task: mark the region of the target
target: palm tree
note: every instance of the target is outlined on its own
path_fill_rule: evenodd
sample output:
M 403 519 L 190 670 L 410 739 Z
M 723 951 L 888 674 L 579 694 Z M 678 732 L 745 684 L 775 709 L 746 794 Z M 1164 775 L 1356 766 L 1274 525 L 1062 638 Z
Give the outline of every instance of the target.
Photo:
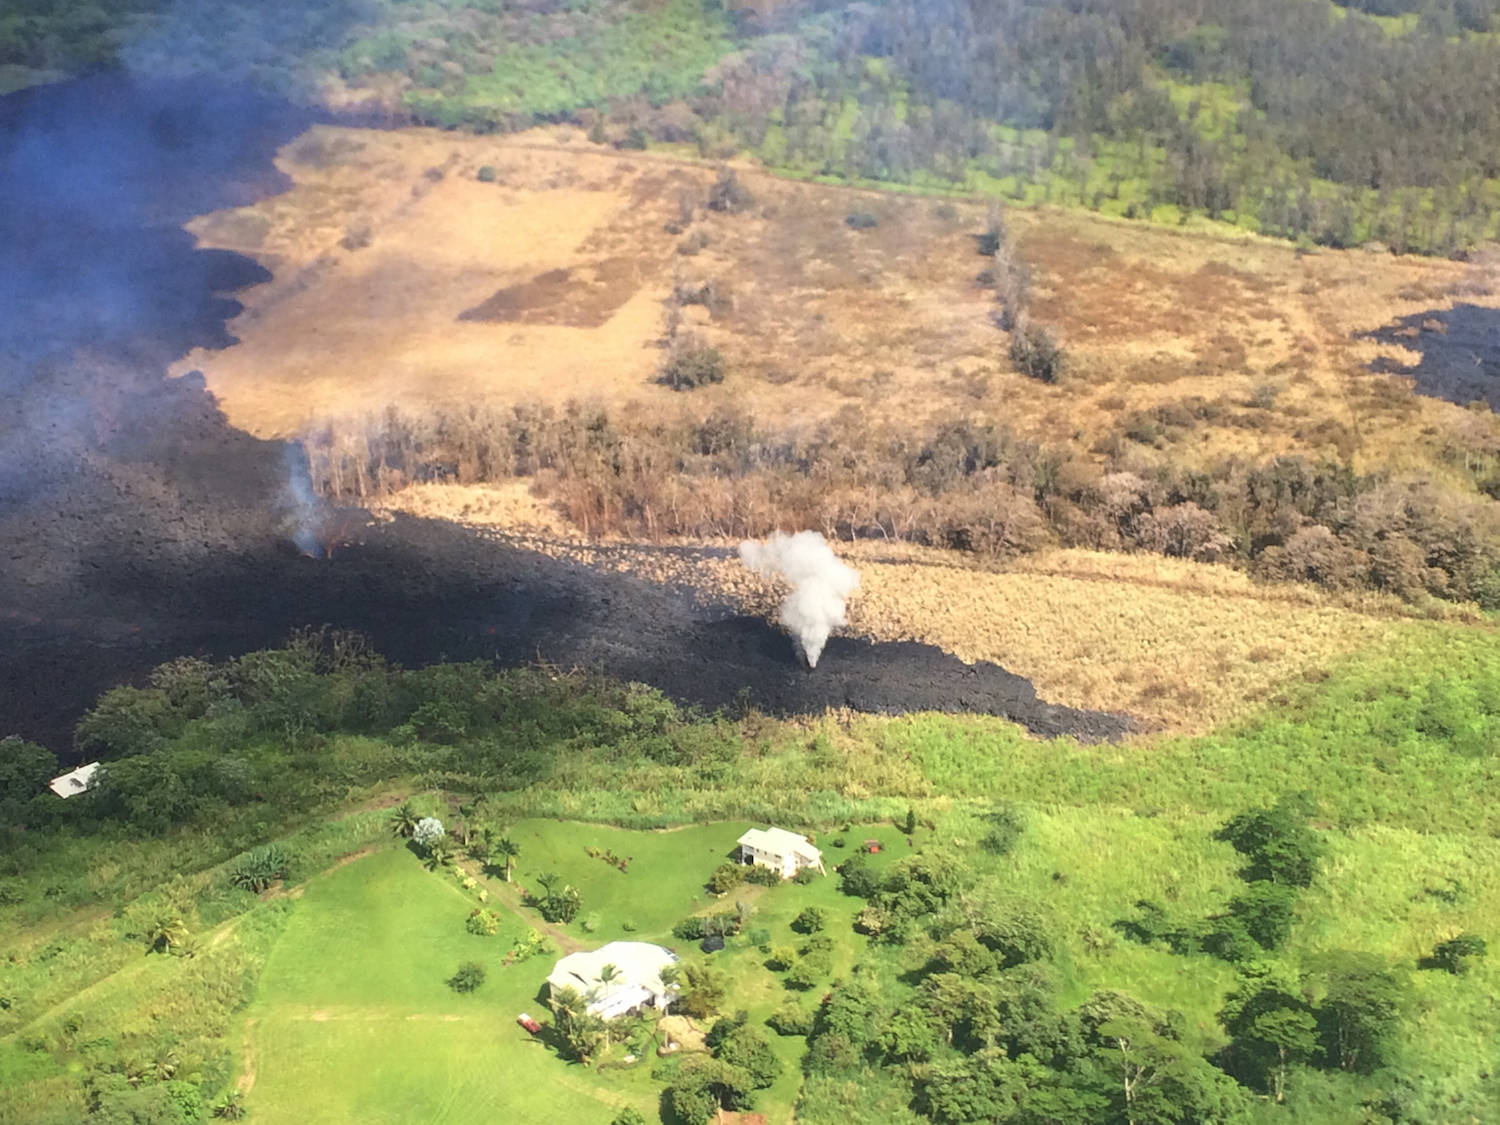
M 131 1054 L 122 1060 L 120 1067 L 121 1071 L 126 1077 L 129 1084 L 133 1087 L 138 1087 L 146 1078 L 151 1071 L 151 1067 L 138 1052 Z
M 180 1062 L 179 1058 L 175 1052 L 169 1049 L 162 1049 L 157 1052 L 152 1062 L 152 1066 L 159 1081 L 168 1081 L 176 1075 Z
M 435 871 L 442 867 L 449 867 L 454 864 L 455 859 L 451 844 L 446 836 L 435 838 L 427 847 L 427 855 L 424 861 L 429 870 Z
M 151 949 L 155 951 L 167 952 L 185 942 L 189 933 L 188 928 L 181 917 L 173 914 L 164 913 L 156 916 L 148 926 L 145 936 Z
M 563 883 L 563 878 L 560 874 L 553 872 L 546 872 L 537 876 L 536 880 L 538 884 L 546 893 L 545 897 L 550 899 Z
M 404 838 L 411 838 L 418 822 L 422 819 L 409 800 L 393 810 L 390 821 L 391 830 L 396 836 Z
M 486 825 L 480 825 L 469 834 L 466 842 L 465 849 L 470 858 L 476 860 L 483 866 L 487 867 L 492 855 L 495 839 L 495 834 L 493 829 Z
M 608 997 L 612 983 L 620 978 L 621 972 L 615 964 L 607 963 L 600 968 L 597 979 L 604 988 L 604 996 Z
M 493 845 L 493 853 L 504 857 L 504 878 L 505 882 L 511 882 L 516 859 L 521 851 L 520 846 L 507 836 L 495 841 Z M 543 886 L 548 888 L 550 894 L 551 886 L 539 879 Z
M 486 800 L 482 793 L 467 804 L 460 804 L 458 810 L 462 821 L 456 826 L 456 832 L 461 836 L 463 845 L 467 848 L 472 834 L 471 825 L 479 813 Z

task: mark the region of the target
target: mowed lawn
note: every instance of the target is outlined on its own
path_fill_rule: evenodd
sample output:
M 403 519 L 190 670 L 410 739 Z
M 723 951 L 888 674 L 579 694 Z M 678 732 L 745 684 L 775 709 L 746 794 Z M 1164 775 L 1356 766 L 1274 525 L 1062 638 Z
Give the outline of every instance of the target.
M 543 956 L 507 969 L 500 963 L 523 922 L 509 917 L 502 935 L 485 938 L 467 934 L 463 922 L 475 904 L 450 875 L 431 875 L 410 852 L 392 847 L 311 880 L 263 974 L 257 998 L 246 1013 L 240 1067 L 253 1081 L 246 1102 L 257 1121 L 272 1125 L 453 1123 L 515 1121 L 606 1123 L 623 1104 L 633 1104 L 654 1117 L 656 1098 L 644 1072 L 593 1072 L 565 1062 L 514 1024 L 517 1012 L 547 1013 L 537 996 L 555 959 Z M 488 965 L 488 980 L 475 994 L 459 995 L 445 984 L 461 962 L 471 959 Z
M 393 846 L 311 879 L 263 973 L 257 997 L 244 1016 L 240 1068 L 252 1080 L 246 1102 L 258 1122 L 287 1125 L 533 1121 L 605 1125 L 627 1103 L 657 1121 L 661 1084 L 651 1081 L 648 1061 L 628 1068 L 588 1069 L 567 1062 L 514 1024 L 519 1011 L 549 1020 L 543 989 L 558 953 L 505 968 L 504 955 L 535 914 L 519 906 L 519 888 L 536 889 L 535 875 L 554 871 L 580 890 L 584 905 L 578 921 L 560 929 L 570 947 L 593 948 L 612 940 L 649 940 L 667 945 L 685 956 L 700 956 L 695 944 L 672 938 L 671 926 L 692 913 L 732 910 L 737 900 L 756 907 L 749 928 L 767 930 L 776 942 L 804 940 L 789 928 L 792 917 L 809 904 L 829 908 L 839 944 L 832 976 L 848 972 L 867 940 L 851 932 L 850 921 L 861 902 L 838 894 L 836 876 L 773 888 L 745 885 L 719 900 L 703 886 L 711 872 L 731 855 L 747 823 L 718 823 L 662 832 L 640 832 L 587 824 L 537 820 L 518 823 L 508 833 L 522 847 L 513 888 L 485 879 L 505 927 L 497 937 L 477 937 L 463 923 L 478 901 L 452 873 L 430 874 L 411 851 Z M 731 984 L 725 1010 L 747 1009 L 757 1024 L 791 997 L 810 1009 L 823 989 L 804 994 L 786 992 L 757 949 L 738 943 L 715 957 Z M 786 1071 L 757 1105 L 774 1122 L 789 1122 L 800 1085 L 802 1039 L 773 1039 Z M 910 852 L 901 833 L 884 825 L 850 832 L 847 850 L 825 848 L 830 869 L 869 836 L 882 840 L 881 867 Z M 473 995 L 457 995 L 445 983 L 462 961 L 485 963 L 489 978 Z M 589 846 L 632 858 L 625 873 L 585 852 Z
M 752 823 L 724 822 L 664 831 L 637 831 L 586 823 L 528 819 L 517 824 L 507 834 L 520 847 L 514 877 L 517 888 L 542 893 L 535 876 L 553 871 L 580 891 L 582 904 L 579 920 L 567 929 L 590 947 L 612 940 L 638 940 L 662 937 L 678 921 L 707 907 L 733 909 L 733 900 L 723 903 L 707 892 L 705 885 L 713 870 L 737 854 L 737 840 Z M 590 846 L 630 861 L 625 872 L 585 852 Z M 596 915 L 597 929 L 585 933 L 579 922 Z

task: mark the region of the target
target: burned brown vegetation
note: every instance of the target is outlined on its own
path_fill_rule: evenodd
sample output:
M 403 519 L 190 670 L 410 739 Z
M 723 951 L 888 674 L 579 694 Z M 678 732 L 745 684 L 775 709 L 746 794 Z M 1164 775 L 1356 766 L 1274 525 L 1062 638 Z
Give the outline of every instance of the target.
M 329 427 L 308 438 L 314 481 L 326 495 L 342 502 L 367 502 L 416 481 L 483 483 L 523 476 L 585 533 L 688 538 L 752 537 L 790 526 L 819 528 L 832 538 L 906 541 L 1004 557 L 1052 546 L 1151 552 L 1196 560 L 1235 562 L 1266 578 L 1306 580 L 1337 590 L 1376 589 L 1410 599 L 1428 596 L 1500 605 L 1500 516 L 1488 499 L 1413 480 L 1290 455 L 1258 463 L 1229 458 L 1202 471 L 1147 461 L 1139 444 L 1218 415 L 1224 408 L 1199 400 L 1136 415 L 1099 456 L 1027 440 L 994 423 L 953 422 L 932 428 L 875 427 L 855 415 L 841 417 L 802 439 L 767 431 L 744 412 L 682 413 L 670 421 L 612 414 L 604 409 L 536 407 L 417 416 L 392 412 L 368 428 Z

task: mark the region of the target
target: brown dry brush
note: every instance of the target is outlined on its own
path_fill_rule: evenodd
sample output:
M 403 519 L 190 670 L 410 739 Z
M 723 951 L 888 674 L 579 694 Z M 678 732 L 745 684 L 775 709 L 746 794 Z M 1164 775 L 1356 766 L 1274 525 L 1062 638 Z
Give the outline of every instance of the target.
M 997 327 L 1010 334 L 1010 358 L 1017 371 L 1040 382 L 1055 383 L 1062 377 L 1065 365 L 1065 354 L 1054 328 L 1032 321 L 1030 314 L 1030 273 L 1005 222 L 1003 206 L 997 201 L 991 203 L 985 232 L 977 236 L 977 249 L 980 254 L 991 258 L 992 264 L 978 276 L 981 280 L 993 286 L 995 306 L 991 317 Z
M 1355 473 L 1346 466 L 1287 455 L 1257 464 L 1231 458 L 1205 472 L 1152 461 L 1130 441 L 1109 442 L 1102 460 L 1073 446 L 1047 447 L 1018 438 L 1003 426 L 966 420 L 915 430 L 838 418 L 801 437 L 769 433 L 736 408 L 628 421 L 574 403 L 564 408 L 525 406 L 503 411 L 477 407 L 414 416 L 393 409 L 365 423 L 334 422 L 305 437 L 316 485 L 330 499 L 365 503 L 415 482 L 485 483 L 523 477 L 586 535 L 613 534 L 652 539 L 760 537 L 776 529 L 814 528 L 835 539 L 888 539 L 1005 557 L 1061 545 L 1235 563 L 1264 578 L 1313 582 L 1334 590 L 1379 589 L 1411 600 L 1431 596 L 1500 607 L 1500 507 L 1486 497 L 1421 479 Z

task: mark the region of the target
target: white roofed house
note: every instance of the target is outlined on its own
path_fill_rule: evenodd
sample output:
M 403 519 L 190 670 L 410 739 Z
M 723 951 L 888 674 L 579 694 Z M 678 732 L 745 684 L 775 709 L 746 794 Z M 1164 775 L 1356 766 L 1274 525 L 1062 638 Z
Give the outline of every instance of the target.
M 86 791 L 100 766 L 100 762 L 92 762 L 51 780 L 48 787 L 60 797 L 67 798 Z
M 677 961 L 677 956 L 665 948 L 650 943 L 617 941 L 593 951 L 573 953 L 560 959 L 547 980 L 553 997 L 566 988 L 573 988 L 586 998 L 586 1011 L 603 1019 L 611 1019 L 636 1009 L 650 1006 L 665 1010 L 677 993 L 677 986 L 664 983 L 661 978 L 663 968 Z
M 772 827 L 767 829 L 750 829 L 739 838 L 742 862 L 769 867 L 780 872 L 782 878 L 790 878 L 803 868 L 814 868 L 826 874 L 821 858 L 821 852 L 803 836 L 786 830 Z

